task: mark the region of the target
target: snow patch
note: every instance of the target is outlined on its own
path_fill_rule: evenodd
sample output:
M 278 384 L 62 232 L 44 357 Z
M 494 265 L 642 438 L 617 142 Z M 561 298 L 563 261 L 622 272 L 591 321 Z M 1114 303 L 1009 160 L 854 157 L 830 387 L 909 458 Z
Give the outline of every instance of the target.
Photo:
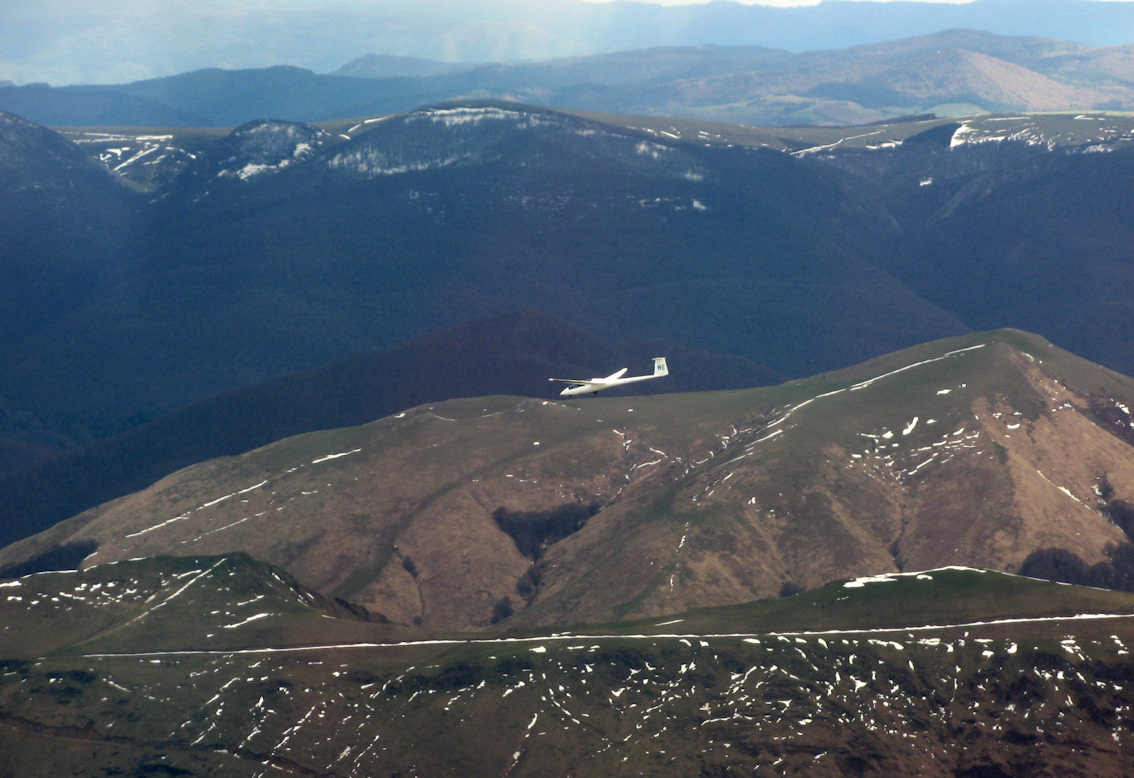
M 316 464 L 335 459 L 350 455 L 356 453 L 358 453 L 363 449 L 357 448 L 349 451 L 327 455 L 316 459 L 311 462 L 311 464 Z
M 229 625 L 222 625 L 222 629 L 235 629 L 257 620 L 271 616 L 271 613 L 261 613 L 252 616 L 237 623 Z

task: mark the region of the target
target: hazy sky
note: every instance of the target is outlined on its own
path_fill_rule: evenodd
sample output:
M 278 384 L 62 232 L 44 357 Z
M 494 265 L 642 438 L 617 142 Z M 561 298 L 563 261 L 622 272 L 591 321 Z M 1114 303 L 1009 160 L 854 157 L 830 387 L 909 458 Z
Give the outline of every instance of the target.
M 817 4 L 820 0 L 733 0 L 731 1 L 745 4 L 790 7 L 813 5 Z M 707 2 L 711 0 L 632 0 L 638 2 L 646 2 L 659 5 L 680 5 L 701 2 Z M 974 0 L 911 0 L 915 2 L 929 2 L 962 3 L 972 2 Z M 613 2 L 617 0 L 584 0 L 588 2 Z M 877 2 L 890 2 L 896 0 L 873 0 Z
M 818 4 L 819 0 L 729 0 L 743 4 L 787 7 L 805 6 Z M 678 5 L 702 2 L 708 2 L 712 0 L 629 0 L 635 2 L 645 2 L 660 5 Z M 855 1 L 891 2 L 897 1 L 910 2 L 930 2 L 959 4 L 973 2 L 975 0 L 846 0 Z M 618 0 L 583 0 L 587 2 L 614 2 Z M 1130 2 L 1134 0 L 1099 0 L 1113 2 Z

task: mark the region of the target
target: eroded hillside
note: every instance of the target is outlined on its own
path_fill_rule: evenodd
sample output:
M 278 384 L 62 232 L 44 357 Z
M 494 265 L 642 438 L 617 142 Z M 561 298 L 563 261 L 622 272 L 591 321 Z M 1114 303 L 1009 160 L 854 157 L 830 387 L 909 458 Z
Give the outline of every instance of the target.
M 297 436 L 236 457 L 213 460 L 172 474 L 146 490 L 96 508 L 3 551 L 2 564 L 23 563 L 62 547 L 82 550 L 84 567 L 137 557 L 243 552 L 286 569 L 307 586 L 360 604 L 394 621 L 440 629 L 609 621 L 735 603 L 808 589 L 842 577 L 962 565 L 1019 572 L 1056 550 L 1086 567 L 1114 567 L 1128 539 L 1112 518 L 1134 495 L 1134 459 L 1130 455 L 1134 383 L 1022 333 L 1003 331 L 928 344 L 842 371 L 773 388 L 569 402 L 506 397 L 467 399 L 416 408 L 363 426 Z

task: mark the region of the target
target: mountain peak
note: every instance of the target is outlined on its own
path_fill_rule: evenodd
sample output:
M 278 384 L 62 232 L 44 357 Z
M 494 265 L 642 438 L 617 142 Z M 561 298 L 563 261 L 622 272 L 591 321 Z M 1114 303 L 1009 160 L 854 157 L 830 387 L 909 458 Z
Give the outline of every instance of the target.
M 492 100 L 449 103 L 419 109 L 380 123 L 334 151 L 326 161 L 331 170 L 362 178 L 381 178 L 404 174 L 496 164 L 527 179 L 545 178 L 571 170 L 577 175 L 579 166 L 608 166 L 612 171 L 622 169 L 652 177 L 698 181 L 706 175 L 705 167 L 679 145 L 646 136 L 642 132 L 560 111 L 505 101 Z M 501 197 L 511 196 L 501 186 Z
M 319 147 L 329 141 L 332 136 L 326 131 L 301 123 L 272 120 L 257 120 L 243 125 L 235 129 L 223 145 L 221 168 L 216 175 L 222 177 L 233 177 L 243 180 L 266 173 L 278 171 L 312 156 Z
M 81 149 L 56 132 L 11 113 L 0 111 L 0 176 L 14 184 L 16 176 L 25 181 L 44 175 L 55 177 L 76 169 L 95 173 L 97 167 Z

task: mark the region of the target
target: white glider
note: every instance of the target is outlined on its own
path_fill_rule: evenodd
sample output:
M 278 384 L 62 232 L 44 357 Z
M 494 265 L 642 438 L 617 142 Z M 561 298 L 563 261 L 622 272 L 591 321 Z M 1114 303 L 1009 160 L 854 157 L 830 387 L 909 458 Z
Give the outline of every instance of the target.
M 588 380 L 578 379 L 550 378 L 549 381 L 567 383 L 572 385 L 560 391 L 561 396 L 575 396 L 587 394 L 595 394 L 602 390 L 621 385 L 640 381 L 653 379 L 668 375 L 668 369 L 665 357 L 656 357 L 654 361 L 654 374 L 628 377 L 623 377 L 629 368 L 624 368 L 604 378 L 593 378 Z

